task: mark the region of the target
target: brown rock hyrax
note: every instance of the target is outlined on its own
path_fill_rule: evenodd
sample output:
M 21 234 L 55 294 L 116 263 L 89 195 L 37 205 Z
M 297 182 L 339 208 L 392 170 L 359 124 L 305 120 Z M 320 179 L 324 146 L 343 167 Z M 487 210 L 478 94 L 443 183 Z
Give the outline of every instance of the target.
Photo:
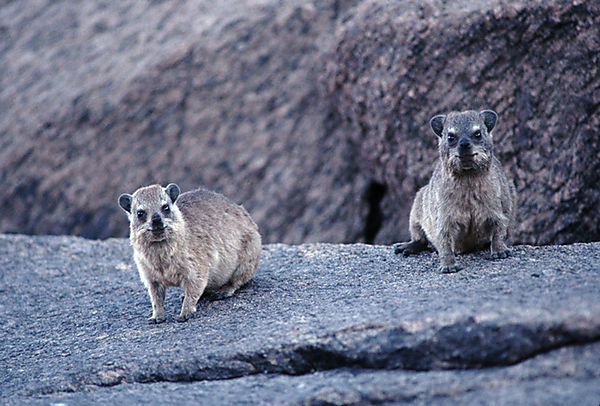
M 196 310 L 196 304 L 206 289 L 218 298 L 227 298 L 254 276 L 258 266 L 261 249 L 261 239 L 257 226 L 243 207 L 232 202 L 220 194 L 203 189 L 199 189 L 181 194 L 178 185 L 170 184 L 165 188 L 155 185 L 140 188 L 133 195 L 123 194 L 119 197 L 119 205 L 127 212 L 130 222 L 130 238 L 134 251 L 134 258 L 141 279 L 148 289 L 154 312 L 149 320 L 158 323 L 165 320 L 164 301 L 166 286 L 174 286 L 183 289 L 185 294 L 178 321 L 186 321 Z
M 447 115 L 437 115 L 430 120 L 430 125 L 439 142 L 439 158 L 429 183 L 417 192 L 411 211 L 409 223 L 411 242 L 397 244 L 395 248 L 396 254 L 410 255 L 426 249 L 429 242 L 434 246 L 440 257 L 440 270 L 446 274 L 460 270 L 455 261 L 455 253 L 464 253 L 490 247 L 492 258 L 507 258 L 509 251 L 508 244 L 511 228 L 514 222 L 516 197 L 514 185 L 507 178 L 500 163 L 494 156 L 492 131 L 497 121 L 497 114 L 490 110 L 478 111 L 452 112 Z

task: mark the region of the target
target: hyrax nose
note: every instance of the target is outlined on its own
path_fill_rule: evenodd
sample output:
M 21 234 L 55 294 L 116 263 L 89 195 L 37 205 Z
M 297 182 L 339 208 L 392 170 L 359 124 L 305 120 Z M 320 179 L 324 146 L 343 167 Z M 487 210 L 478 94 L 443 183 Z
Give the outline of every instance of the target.
M 151 218 L 152 224 L 155 225 L 159 225 L 162 223 L 162 219 L 159 213 L 154 213 Z
M 469 140 L 465 137 L 459 140 L 459 148 L 465 150 L 470 148 L 471 146 L 471 144 Z

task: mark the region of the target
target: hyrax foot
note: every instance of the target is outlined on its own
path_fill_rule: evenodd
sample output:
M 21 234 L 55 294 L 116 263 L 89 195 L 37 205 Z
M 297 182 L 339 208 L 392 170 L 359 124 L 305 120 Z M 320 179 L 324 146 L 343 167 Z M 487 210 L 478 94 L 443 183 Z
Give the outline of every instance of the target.
M 498 259 L 503 259 L 508 257 L 510 252 L 507 248 L 507 250 L 497 252 L 493 252 L 491 255 L 491 259 L 493 260 Z
M 230 282 L 218 289 L 210 291 L 211 292 L 206 292 L 209 299 L 214 301 L 215 300 L 221 300 L 229 298 L 233 296 L 239 286 L 239 283 L 232 283 Z
M 147 319 L 149 324 L 158 324 L 162 323 L 167 319 L 163 316 L 164 317 L 156 317 L 152 316 Z
M 461 269 L 462 268 L 457 265 L 451 265 L 447 266 L 441 266 L 439 267 L 439 271 L 444 274 L 455 273 L 461 270 Z
M 223 300 L 232 297 L 234 294 L 234 292 L 224 291 L 216 291 L 212 292 L 208 292 L 207 297 L 208 295 L 208 299 L 214 301 L 219 300 Z
M 193 317 L 195 313 L 189 313 L 185 315 L 179 315 L 176 319 L 177 322 L 185 322 L 192 318 Z
M 422 241 L 414 241 L 402 243 L 395 244 L 394 249 L 395 254 L 397 255 L 401 253 L 405 256 L 416 254 L 423 251 L 427 249 L 427 243 Z

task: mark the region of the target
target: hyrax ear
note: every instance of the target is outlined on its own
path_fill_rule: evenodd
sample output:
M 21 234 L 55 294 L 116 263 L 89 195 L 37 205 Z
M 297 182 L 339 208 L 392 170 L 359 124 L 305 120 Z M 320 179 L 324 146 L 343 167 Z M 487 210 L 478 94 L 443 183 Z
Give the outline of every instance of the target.
M 173 203 L 176 201 L 180 194 L 180 189 L 177 184 L 171 183 L 165 189 L 165 191 L 170 198 Z
M 443 127 L 446 117 L 445 115 L 435 115 L 430 121 L 430 126 L 433 131 L 438 137 L 442 136 Z
M 130 213 L 131 212 L 132 196 L 128 194 L 121 194 L 118 201 L 121 208 L 128 213 Z
M 488 133 L 491 133 L 496 124 L 498 118 L 497 113 L 491 110 L 484 110 L 480 112 L 480 116 L 482 119 L 487 129 Z

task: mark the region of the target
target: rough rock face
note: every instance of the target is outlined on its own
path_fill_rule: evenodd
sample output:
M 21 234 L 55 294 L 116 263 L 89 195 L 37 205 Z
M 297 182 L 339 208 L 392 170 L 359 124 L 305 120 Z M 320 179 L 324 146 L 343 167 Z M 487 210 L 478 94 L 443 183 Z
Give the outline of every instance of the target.
M 115 203 L 118 194 L 146 184 L 177 182 L 185 191 L 201 184 L 241 201 L 256 219 L 267 242 L 343 241 L 391 242 L 408 238 L 408 213 L 414 192 L 428 179 L 436 154 L 435 139 L 426 126 L 431 115 L 456 108 L 493 108 L 501 115 L 496 134 L 498 155 L 516 183 L 520 196 L 517 241 L 535 243 L 599 240 L 600 191 L 594 185 L 600 173 L 598 132 L 600 96 L 598 63 L 600 14 L 598 2 L 526 1 L 514 5 L 503 2 L 379 1 L 232 1 L 141 2 L 133 0 L 79 4 L 67 1 L 30 0 L 0 4 L 0 178 L 2 182 L 0 232 L 72 234 L 101 238 L 127 235 L 126 221 Z
M 6 40 L 0 54 L 2 74 L 0 95 L 5 112 L 0 116 L 1 176 L 5 186 L 0 201 L 11 215 L 0 217 L 2 231 L 25 233 L 71 233 L 91 237 L 126 236 L 126 221 L 115 202 L 119 194 L 146 184 L 176 182 L 186 191 L 202 184 L 245 204 L 260 226 L 266 241 L 358 240 L 364 226 L 359 218 L 363 183 L 355 174 L 352 151 L 331 137 L 326 107 L 319 92 L 319 76 L 323 71 L 321 53 L 333 39 L 335 20 L 352 1 L 307 2 L 303 1 L 192 1 L 180 3 L 129 0 L 116 4 L 95 2 L 81 6 L 71 2 L 31 1 L 31 5 L 12 3 L 0 8 Z
M 349 125 L 347 132 L 359 147 L 366 170 L 371 169 L 386 192 L 381 204 L 384 221 L 376 240 L 385 242 L 408 236 L 409 201 L 430 176 L 433 160 L 437 158 L 437 140 L 427 125 L 433 115 L 454 110 L 493 108 L 499 113 L 499 122 L 494 132 L 496 152 L 515 183 L 519 199 L 516 241 L 541 244 L 597 240 L 600 236 L 600 191 L 594 186 L 600 175 L 600 68 L 600 2 L 540 1 L 511 2 L 501 1 L 443 2 L 439 1 L 385 2 L 369 1 L 355 8 L 337 33 L 337 44 L 328 71 L 328 89 L 340 114 Z
M 196 316 L 185 324 L 174 321 L 182 298 L 182 290 L 167 290 L 167 321 L 157 326 L 146 323 L 152 307 L 131 258 L 131 248 L 126 240 L 92 241 L 74 237 L 36 237 L 0 235 L 0 338 L 3 355 L 0 359 L 0 391 L 3 404 L 125 404 L 136 403 L 272 404 L 458 404 L 524 404 L 541 405 L 596 404 L 600 396 L 600 306 L 599 295 L 600 243 L 541 247 L 519 246 L 507 260 L 491 261 L 482 254 L 459 257 L 465 270 L 448 276 L 437 273 L 437 258 L 431 252 L 408 258 L 395 256 L 390 246 L 350 245 L 265 245 L 257 276 L 231 299 L 212 302 L 201 298 Z

